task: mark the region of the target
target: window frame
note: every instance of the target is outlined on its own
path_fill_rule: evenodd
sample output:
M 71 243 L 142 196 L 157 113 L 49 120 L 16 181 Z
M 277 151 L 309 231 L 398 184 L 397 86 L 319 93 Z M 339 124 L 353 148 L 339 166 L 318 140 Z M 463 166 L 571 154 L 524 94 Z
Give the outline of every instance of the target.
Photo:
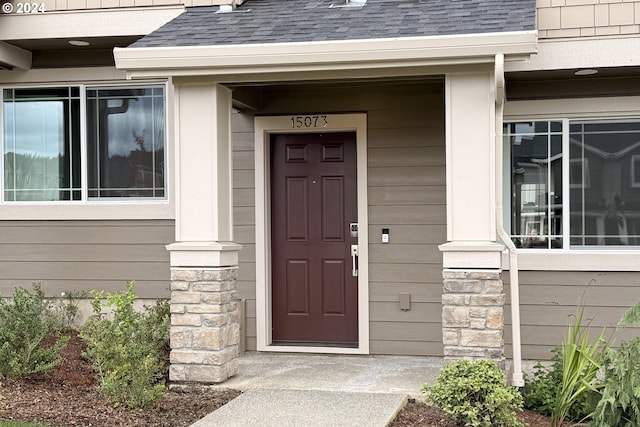
M 170 135 L 172 131 L 172 109 L 173 91 L 169 79 L 130 82 L 125 81 L 74 82 L 61 81 L 39 84 L 0 84 L 0 143 L 4 152 L 4 89 L 41 89 L 65 87 L 78 87 L 80 91 L 80 142 L 81 200 L 47 201 L 5 201 L 4 174 L 4 153 L 0 166 L 0 220 L 34 220 L 135 219 L 175 219 L 173 192 L 173 155 Z M 164 197 L 156 197 L 88 198 L 87 143 L 87 89 L 145 88 L 162 87 L 164 94 Z
M 568 122 L 572 120 L 598 120 L 633 119 L 640 120 L 640 96 L 631 96 L 627 97 L 611 97 L 506 101 L 502 122 L 520 122 L 544 120 L 566 120 L 567 124 L 563 126 L 563 152 L 569 152 L 569 131 Z M 545 271 L 637 271 L 640 246 L 619 247 L 607 248 L 603 246 L 572 246 L 568 243 L 561 248 L 539 249 L 517 248 L 519 266 L 520 270 Z M 505 193 L 503 217 L 506 229 L 510 230 L 510 190 L 510 164 L 507 160 L 511 154 L 509 150 L 505 150 L 503 158 L 504 164 L 502 180 L 503 184 L 502 189 Z M 563 172 L 563 194 L 569 194 L 569 167 L 564 167 Z M 569 230 L 569 215 L 563 215 L 563 230 Z M 563 197 L 563 213 L 569 209 L 569 197 Z M 509 257 L 504 253 L 502 265 L 509 266 Z M 501 143 L 508 144 L 502 137 Z

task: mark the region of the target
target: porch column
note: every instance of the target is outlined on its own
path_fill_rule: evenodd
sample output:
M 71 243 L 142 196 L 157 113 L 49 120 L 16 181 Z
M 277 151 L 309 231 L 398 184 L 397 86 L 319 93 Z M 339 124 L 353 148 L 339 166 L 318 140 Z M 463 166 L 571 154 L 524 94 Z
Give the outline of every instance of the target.
M 238 252 L 241 246 L 233 243 L 231 119 L 231 90 L 214 83 L 175 81 L 175 159 L 176 242 L 167 246 L 170 253 L 171 275 L 171 333 L 170 380 L 176 382 L 220 383 L 238 372 L 237 356 L 239 343 L 240 313 L 237 292 Z
M 505 297 L 501 275 L 501 253 L 504 245 L 497 243 L 495 213 L 495 99 L 493 70 L 487 69 L 468 73 L 450 74 L 446 76 L 446 145 L 447 167 L 447 243 L 440 246 L 443 256 L 443 339 L 445 359 L 453 360 L 461 358 L 491 358 L 504 367 L 504 309 Z

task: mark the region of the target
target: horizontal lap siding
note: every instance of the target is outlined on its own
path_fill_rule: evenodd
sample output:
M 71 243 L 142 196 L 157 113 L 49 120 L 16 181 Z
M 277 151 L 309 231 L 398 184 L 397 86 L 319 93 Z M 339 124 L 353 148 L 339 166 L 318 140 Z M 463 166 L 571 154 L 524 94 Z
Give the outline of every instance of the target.
M 399 91 L 373 111 L 369 111 L 368 147 L 370 270 L 370 315 L 371 353 L 379 354 L 442 355 L 441 320 L 442 258 L 437 246 L 446 240 L 444 115 L 442 86 L 437 83 L 427 87 L 407 87 L 407 92 Z M 401 311 L 399 305 L 399 293 L 411 293 L 411 311 Z M 390 244 L 381 244 L 381 228 L 390 228 Z
M 360 84 L 337 86 L 272 88 L 264 91 L 262 97 L 264 105 L 261 115 L 318 113 L 366 112 L 368 124 L 368 182 L 370 261 L 369 269 L 370 287 L 370 338 L 371 352 L 377 354 L 442 355 L 441 316 L 442 259 L 437 246 L 446 240 L 444 110 L 443 84 L 439 81 L 407 84 Z M 253 135 L 252 116 L 238 113 L 234 118 L 234 189 L 235 239 L 245 246 L 240 255 L 240 296 L 247 299 L 247 349 L 255 349 L 255 225 Z M 398 300 L 401 292 L 411 293 L 412 310 L 401 312 Z M 390 229 L 390 244 L 380 244 L 381 227 Z
M 147 221 L 0 221 L 0 293 L 9 296 L 17 286 L 30 288 L 32 282 L 39 281 L 47 295 L 57 295 L 65 291 L 80 291 L 101 290 L 116 292 L 124 289 L 127 281 L 136 280 L 136 293 L 143 298 L 169 297 L 169 255 L 164 246 L 174 241 L 174 222 L 153 220 Z
M 255 208 L 254 136 L 253 116 L 245 114 L 234 114 L 232 118 L 233 173 L 234 233 L 234 241 L 244 246 L 239 255 L 238 297 L 246 300 L 245 313 L 245 349 L 251 351 L 256 351 L 256 310 L 255 297 L 256 293 Z
M 565 272 L 521 271 L 519 275 L 520 287 L 520 305 L 522 353 L 524 359 L 549 359 L 554 346 L 561 344 L 566 335 L 571 316 L 575 315 L 578 305 L 584 302 L 585 308 L 584 317 L 591 325 L 591 336 L 596 337 L 604 325 L 611 333 L 626 309 L 640 298 L 640 278 L 636 272 Z M 505 339 L 507 356 L 510 357 L 512 350 L 511 308 L 508 304 L 505 309 L 506 319 Z M 640 334 L 640 329 L 630 328 L 619 332 L 616 336 L 616 343 Z M 509 274 L 505 271 L 504 276 L 505 284 L 509 285 Z M 508 303 L 510 301 L 509 289 L 506 285 Z

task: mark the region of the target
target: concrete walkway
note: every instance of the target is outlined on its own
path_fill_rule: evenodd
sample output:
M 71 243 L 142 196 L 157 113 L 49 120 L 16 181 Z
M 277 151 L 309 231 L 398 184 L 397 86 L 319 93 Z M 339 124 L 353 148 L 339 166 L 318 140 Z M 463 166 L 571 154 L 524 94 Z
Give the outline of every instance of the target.
M 264 353 L 246 352 L 239 358 L 240 374 L 215 388 L 232 388 L 244 391 L 242 395 L 193 425 L 193 427 L 234 426 L 293 427 L 299 426 L 310 427 L 384 427 L 393 419 L 406 402 L 407 396 L 419 398 L 423 382 L 433 383 L 443 364 L 442 358 L 395 356 L 365 356 Z

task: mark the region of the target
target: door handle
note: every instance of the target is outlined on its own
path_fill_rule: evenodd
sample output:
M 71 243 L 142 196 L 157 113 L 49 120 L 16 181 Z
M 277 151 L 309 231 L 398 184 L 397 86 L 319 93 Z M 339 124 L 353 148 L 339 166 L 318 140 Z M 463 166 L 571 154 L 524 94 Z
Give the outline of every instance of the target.
M 358 245 L 356 244 L 352 244 L 354 245 L 351 245 L 352 268 L 352 276 L 357 278 L 358 274 Z

